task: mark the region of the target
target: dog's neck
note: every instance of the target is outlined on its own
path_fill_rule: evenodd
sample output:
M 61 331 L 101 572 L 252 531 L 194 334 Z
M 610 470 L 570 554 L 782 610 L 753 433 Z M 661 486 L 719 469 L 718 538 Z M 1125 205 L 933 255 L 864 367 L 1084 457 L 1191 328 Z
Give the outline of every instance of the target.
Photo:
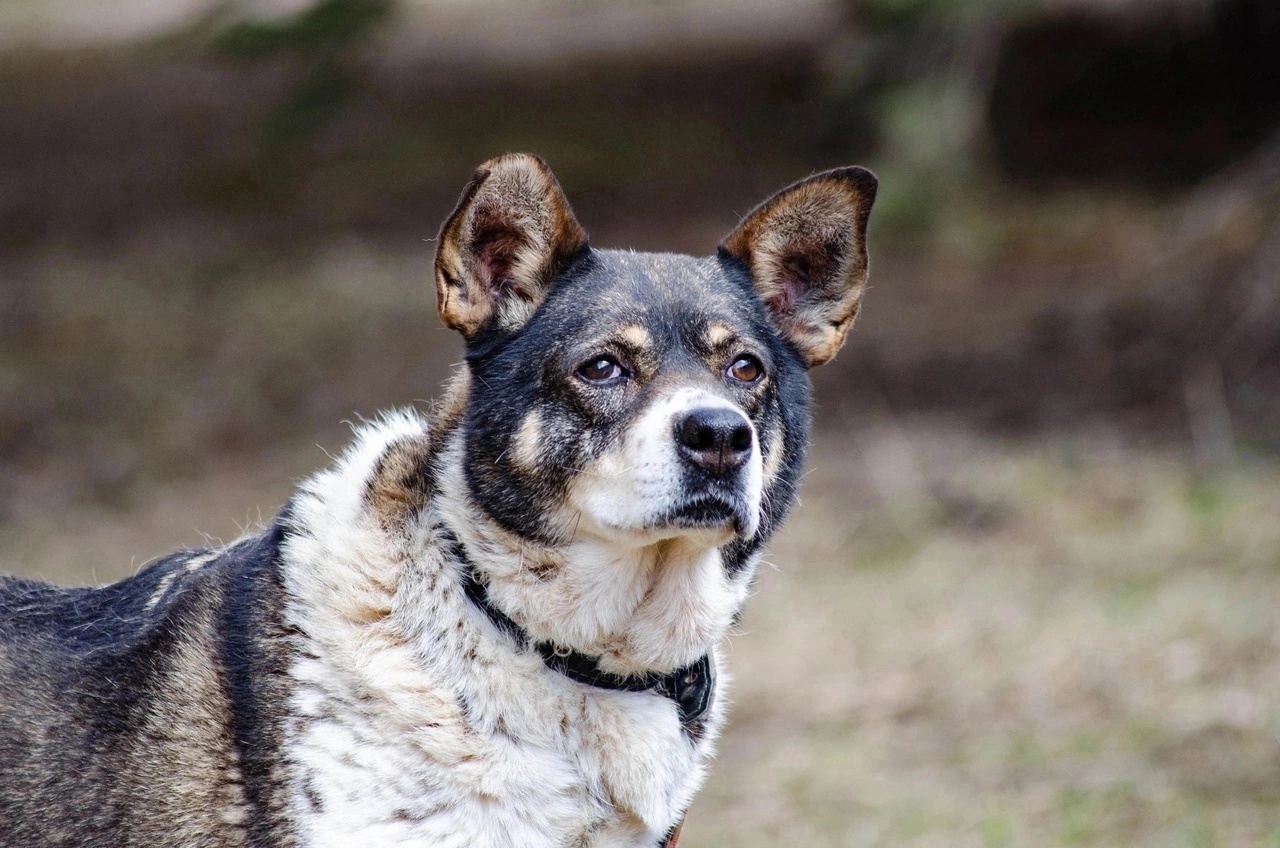
M 456 428 L 441 445 L 436 461 L 435 516 L 463 547 L 495 606 L 531 637 L 597 658 L 603 671 L 624 675 L 668 672 L 697 660 L 724 637 L 746 596 L 746 582 L 731 580 L 723 566 L 720 549 L 686 536 L 633 544 L 580 531 L 567 542 L 553 546 L 531 542 L 507 531 L 475 504 L 465 483 L 463 433 Z

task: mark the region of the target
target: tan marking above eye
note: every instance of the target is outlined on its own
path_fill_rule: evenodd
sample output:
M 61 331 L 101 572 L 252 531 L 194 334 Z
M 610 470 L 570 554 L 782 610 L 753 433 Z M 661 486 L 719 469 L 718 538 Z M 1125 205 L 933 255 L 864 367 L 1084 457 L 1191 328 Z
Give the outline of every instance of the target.
M 620 333 L 621 339 L 638 351 L 645 350 L 652 346 L 652 338 L 648 330 L 642 326 L 633 324 L 625 326 Z
M 705 339 L 708 347 L 714 350 L 723 346 L 730 342 L 734 337 L 734 333 L 730 327 L 722 323 L 715 322 L 708 325 L 705 334 Z

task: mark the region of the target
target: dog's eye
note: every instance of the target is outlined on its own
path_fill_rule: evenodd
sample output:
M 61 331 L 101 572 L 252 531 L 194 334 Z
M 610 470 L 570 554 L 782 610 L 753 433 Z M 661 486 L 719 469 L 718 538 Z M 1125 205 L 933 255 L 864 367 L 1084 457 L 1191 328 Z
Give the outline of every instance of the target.
M 581 365 L 576 372 L 580 377 L 590 383 L 600 384 L 612 382 L 624 376 L 626 372 L 619 363 L 611 356 L 598 356 Z
M 729 367 L 727 373 L 733 379 L 742 383 L 753 383 L 759 380 L 764 374 L 764 368 L 758 359 L 750 355 L 744 355 L 737 358 Z

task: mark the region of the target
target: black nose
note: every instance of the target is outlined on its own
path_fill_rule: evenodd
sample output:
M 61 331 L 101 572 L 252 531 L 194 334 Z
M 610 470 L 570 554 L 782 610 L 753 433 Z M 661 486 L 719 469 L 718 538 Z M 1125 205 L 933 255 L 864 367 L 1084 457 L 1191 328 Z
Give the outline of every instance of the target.
M 680 454 L 709 473 L 719 475 L 740 468 L 749 457 L 753 441 L 752 431 L 749 423 L 743 415 L 730 409 L 720 408 L 704 408 L 693 411 L 677 423 L 676 437 Z

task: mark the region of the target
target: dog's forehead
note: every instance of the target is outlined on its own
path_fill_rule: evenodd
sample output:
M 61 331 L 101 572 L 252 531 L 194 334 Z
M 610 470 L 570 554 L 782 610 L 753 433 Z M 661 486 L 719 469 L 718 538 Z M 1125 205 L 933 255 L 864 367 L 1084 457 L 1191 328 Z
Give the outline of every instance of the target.
M 594 275 L 597 284 L 611 288 L 618 288 L 638 297 L 679 301 L 691 298 L 704 299 L 708 298 L 719 299 L 726 295 L 725 287 L 729 281 L 720 262 L 711 257 L 696 257 L 680 254 L 606 250 L 595 252 Z
M 746 287 L 716 258 L 672 254 L 606 250 L 593 252 L 592 261 L 566 293 L 571 306 L 603 323 L 627 320 L 670 326 L 719 318 L 738 323 L 750 322 L 751 299 Z

